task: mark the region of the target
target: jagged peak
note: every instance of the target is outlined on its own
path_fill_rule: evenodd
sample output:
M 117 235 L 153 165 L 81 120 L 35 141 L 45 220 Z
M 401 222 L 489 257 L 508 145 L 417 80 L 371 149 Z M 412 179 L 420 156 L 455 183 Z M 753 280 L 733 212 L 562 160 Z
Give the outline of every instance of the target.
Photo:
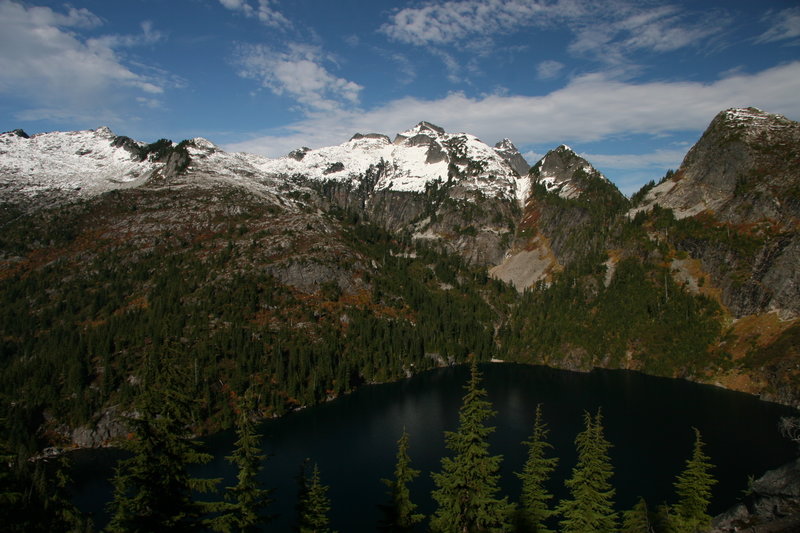
M 503 139 L 495 144 L 495 148 L 497 149 L 511 151 L 518 151 L 517 147 L 514 144 L 511 140 L 507 138 L 503 138 Z
M 399 134 L 407 137 L 419 134 L 433 133 L 439 135 L 444 135 L 446 132 L 444 128 L 423 120 L 416 125 L 412 128 L 403 132 Z

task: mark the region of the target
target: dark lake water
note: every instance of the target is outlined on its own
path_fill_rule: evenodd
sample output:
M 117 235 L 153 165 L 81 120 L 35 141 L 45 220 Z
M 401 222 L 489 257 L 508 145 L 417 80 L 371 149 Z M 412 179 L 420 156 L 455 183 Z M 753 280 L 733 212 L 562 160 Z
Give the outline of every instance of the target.
M 513 472 L 521 470 L 527 450 L 521 444 L 531 433 L 535 406 L 542 402 L 544 417 L 551 430 L 550 438 L 560 462 L 551 484 L 557 499 L 568 495 L 562 485 L 575 463 L 574 437 L 582 430 L 582 412 L 603 408 L 606 438 L 611 441 L 617 509 L 629 509 L 641 495 L 652 506 L 673 500 L 673 482 L 692 450 L 694 426 L 701 431 L 717 479 L 711 513 L 718 513 L 737 501 L 746 487 L 748 476 L 760 476 L 765 470 L 779 466 L 795 457 L 796 447 L 778 433 L 778 418 L 796 412 L 790 408 L 757 400 L 752 396 L 688 382 L 652 377 L 625 371 L 595 371 L 584 374 L 516 364 L 494 364 L 481 366 L 488 395 L 498 414 L 491 422 L 497 429 L 491 441 L 491 452 L 503 455 L 502 490 L 514 500 L 521 489 Z M 433 511 L 431 472 L 440 470 L 440 459 L 445 453 L 443 431 L 455 429 L 469 368 L 462 366 L 431 371 L 401 382 L 364 387 L 351 395 L 262 424 L 263 448 L 273 455 L 264 463 L 263 484 L 276 490 L 270 512 L 279 514 L 271 531 L 291 531 L 297 487 L 295 478 L 305 457 L 319 464 L 323 483 L 330 485 L 332 528 L 344 533 L 373 532 L 381 516 L 377 506 L 386 501 L 385 488 L 379 479 L 392 477 L 398 437 L 405 427 L 409 434 L 412 466 L 423 472 L 412 486 L 412 498 L 427 515 Z M 103 508 L 112 491 L 108 478 L 119 452 L 108 450 L 76 452 L 76 501 L 83 510 L 94 513 L 98 525 L 104 524 Z M 225 478 L 222 484 L 233 485 L 235 472 L 224 457 L 232 451 L 233 433 L 225 431 L 206 440 L 216 460 L 200 469 L 197 475 Z

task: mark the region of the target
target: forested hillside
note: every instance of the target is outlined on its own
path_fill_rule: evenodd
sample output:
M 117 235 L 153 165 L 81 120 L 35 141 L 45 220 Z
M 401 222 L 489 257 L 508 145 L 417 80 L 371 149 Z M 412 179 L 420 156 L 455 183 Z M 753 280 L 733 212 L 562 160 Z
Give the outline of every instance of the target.
M 298 153 L 272 163 L 246 154 L 226 154 L 204 139 L 146 145 L 99 130 L 69 139 L 106 146 L 134 181 L 122 184 L 109 179 L 97 190 L 77 189 L 58 172 L 31 197 L 19 183 L 45 183 L 34 174 L 5 180 L 0 239 L 0 356 L 5 363 L 0 382 L 6 442 L 31 454 L 49 446 L 104 446 L 126 432 L 119 420 L 167 367 L 186 372 L 182 392 L 199 399 L 190 417 L 197 432 L 231 426 L 235 416 L 230 399 L 255 386 L 257 412 L 272 417 L 346 393 L 363 383 L 395 380 L 431 367 L 465 361 L 469 355 L 584 370 L 595 367 L 636 369 L 653 374 L 721 384 L 796 405 L 800 389 L 793 367 L 798 347 L 797 299 L 792 262 L 797 241 L 796 195 L 797 123 L 755 110 L 721 113 L 681 167 L 628 199 L 583 158 L 563 146 L 551 151 L 523 177 L 505 156 L 470 136 L 449 134 L 425 122 L 390 143 L 385 136 L 357 136 L 339 147 Z M 760 147 L 718 176 L 711 160 L 731 143 Z M 447 172 L 446 178 L 415 182 L 401 162 L 410 155 Z M 726 203 L 714 200 L 712 184 L 730 184 Z M 319 174 L 274 174 L 273 168 L 302 169 L 302 163 Z M 11 148 L 32 140 L 11 132 L 2 138 Z M 325 171 L 325 150 L 346 162 Z M 761 185 L 768 176 L 780 176 L 780 187 Z M 764 195 L 783 206 L 773 213 Z M 391 169 L 383 156 L 396 158 Z

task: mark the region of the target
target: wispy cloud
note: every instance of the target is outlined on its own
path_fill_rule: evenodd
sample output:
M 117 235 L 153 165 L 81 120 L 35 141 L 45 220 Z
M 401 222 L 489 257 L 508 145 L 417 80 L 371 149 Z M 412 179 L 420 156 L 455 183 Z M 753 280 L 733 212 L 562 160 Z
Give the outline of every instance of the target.
M 141 34 L 125 35 L 109 35 L 91 39 L 87 39 L 86 43 L 89 48 L 100 49 L 128 48 L 132 47 L 150 45 L 156 44 L 163 41 L 165 38 L 163 33 L 155 29 L 152 21 L 145 21 L 140 24 L 141 30 Z
M 546 80 L 553 79 L 559 76 L 565 65 L 555 60 L 547 60 L 540 62 L 537 66 L 537 77 L 542 80 Z
M 430 2 L 421 6 L 400 9 L 391 15 L 390 21 L 381 26 L 380 31 L 396 41 L 419 45 L 434 45 L 449 44 L 480 36 L 503 32 L 509 29 L 529 24 L 536 19 L 537 15 L 544 15 L 552 10 L 559 10 L 566 2 L 560 2 L 552 6 L 544 2 L 516 0 L 453 0 L 444 2 Z
M 358 103 L 361 86 L 354 82 L 335 76 L 325 66 L 325 62 L 333 62 L 326 57 L 318 46 L 294 43 L 289 45 L 285 51 L 279 51 L 265 45 L 241 45 L 236 55 L 235 62 L 239 68 L 239 76 L 256 80 L 264 87 L 278 95 L 287 95 L 303 105 L 307 111 L 333 111 L 343 106 L 352 106 Z
M 574 55 L 595 60 L 605 65 L 622 66 L 634 63 L 632 56 L 639 51 L 662 53 L 693 46 L 699 47 L 721 32 L 730 20 L 721 10 L 702 14 L 677 6 L 643 4 L 626 0 L 617 0 L 600 3 L 589 0 L 560 0 L 553 2 L 522 0 L 450 0 L 446 1 L 431 1 L 420 6 L 404 8 L 394 12 L 379 30 L 394 41 L 412 45 L 423 46 L 437 53 L 449 46 L 477 48 L 484 51 L 492 48 L 492 38 L 530 28 L 538 29 L 567 28 L 573 36 L 567 50 Z M 543 71 L 544 79 L 551 71 Z
M 794 7 L 778 11 L 770 11 L 763 17 L 763 21 L 770 25 L 770 28 L 755 41 L 759 43 L 765 43 L 781 41 L 793 41 L 792 44 L 800 44 L 800 7 Z
M 47 7 L 29 7 L 20 3 L 6 0 L 0 4 L 0 92 L 21 102 L 22 109 L 16 114 L 18 118 L 30 117 L 85 121 L 90 116 L 93 122 L 101 118 L 117 116 L 111 109 L 120 107 L 121 101 L 128 97 L 146 96 L 151 101 L 171 85 L 170 80 L 125 63 L 116 52 L 117 48 L 156 43 L 163 37 L 149 22 L 142 23 L 142 33 L 138 35 L 111 35 L 89 39 L 81 38 L 80 30 L 99 28 L 103 23 L 97 16 L 85 9 L 68 8 L 64 14 Z
M 246 0 L 219 0 L 222 5 L 228 9 L 239 12 L 250 18 L 255 18 L 268 27 L 279 28 L 289 28 L 292 26 L 289 20 L 279 11 L 273 7 L 274 2 L 271 0 L 258 0 L 255 6 Z
M 752 74 L 736 73 L 712 83 L 682 82 L 630 83 L 598 74 L 576 78 L 563 88 L 543 96 L 527 96 L 495 94 L 473 99 L 461 93 L 453 93 L 441 99 L 425 100 L 409 97 L 396 100 L 368 111 L 339 110 L 329 113 L 311 113 L 307 117 L 284 128 L 250 140 L 229 145 L 229 149 L 278 156 L 302 145 L 316 147 L 341 143 L 356 131 L 390 133 L 404 130 L 420 120 L 429 120 L 451 131 L 471 132 L 490 143 L 507 136 L 520 146 L 548 143 L 585 143 L 633 135 L 653 135 L 702 130 L 716 113 L 728 107 L 754 106 L 793 117 L 800 117 L 800 62 L 794 62 Z M 625 158 L 613 164 L 624 165 Z

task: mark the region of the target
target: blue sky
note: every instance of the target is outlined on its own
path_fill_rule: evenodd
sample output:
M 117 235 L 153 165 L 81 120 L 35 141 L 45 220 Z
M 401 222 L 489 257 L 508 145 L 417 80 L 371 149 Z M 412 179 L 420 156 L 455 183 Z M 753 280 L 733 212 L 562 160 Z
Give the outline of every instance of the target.
M 677 165 L 717 112 L 728 107 L 754 106 L 800 120 L 800 5 L 795 1 L 499 0 L 356 1 L 352 0 L 112 0 L 61 2 L 0 0 L 0 131 L 22 128 L 31 133 L 110 126 L 116 133 L 145 141 L 206 137 L 224 148 L 278 156 L 300 146 L 318 147 L 345 142 L 354 132 L 395 134 L 425 119 L 453 132 L 471 132 L 490 145 L 508 136 L 531 163 L 562 142 L 584 155 L 628 194 Z

